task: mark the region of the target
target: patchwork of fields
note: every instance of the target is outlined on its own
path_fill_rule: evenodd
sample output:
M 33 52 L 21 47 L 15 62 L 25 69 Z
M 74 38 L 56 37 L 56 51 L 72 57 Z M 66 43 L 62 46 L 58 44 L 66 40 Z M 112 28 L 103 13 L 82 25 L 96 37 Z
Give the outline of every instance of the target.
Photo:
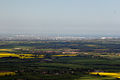
M 120 44 L 117 40 L 116 43 L 108 40 L 106 44 L 105 41 L 100 41 L 100 42 L 95 40 L 94 42 L 92 41 L 65 41 L 67 42 L 61 41 L 13 41 L 6 41 L 2 41 L 0 45 L 0 80 L 120 80 L 120 56 L 120 52 L 119 48 Z

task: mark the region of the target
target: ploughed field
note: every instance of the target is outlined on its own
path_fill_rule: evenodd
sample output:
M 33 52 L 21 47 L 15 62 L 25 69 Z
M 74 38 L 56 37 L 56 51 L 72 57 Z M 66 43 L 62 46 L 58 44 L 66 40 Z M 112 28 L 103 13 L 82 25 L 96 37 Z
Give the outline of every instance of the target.
M 80 41 L 0 41 L 0 80 L 120 80 L 120 40 L 82 40 Z

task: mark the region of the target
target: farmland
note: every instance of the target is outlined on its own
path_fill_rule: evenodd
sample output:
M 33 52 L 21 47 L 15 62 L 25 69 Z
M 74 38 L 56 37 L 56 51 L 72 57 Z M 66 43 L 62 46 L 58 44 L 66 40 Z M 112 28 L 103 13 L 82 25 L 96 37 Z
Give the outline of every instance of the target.
M 0 76 L 0 80 L 120 80 L 120 41 L 119 39 L 117 40 L 90 40 L 70 41 L 0 41 Z

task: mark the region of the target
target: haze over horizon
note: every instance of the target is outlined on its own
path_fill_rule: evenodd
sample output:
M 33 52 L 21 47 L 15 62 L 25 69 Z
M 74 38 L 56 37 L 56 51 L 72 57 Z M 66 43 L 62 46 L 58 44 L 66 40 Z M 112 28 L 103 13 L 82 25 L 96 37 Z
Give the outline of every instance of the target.
M 0 0 L 0 11 L 1 9 L 0 18 L 0 33 L 36 33 L 55 34 L 99 34 L 109 34 L 107 35 L 114 34 L 120 34 L 120 10 L 120 4 L 119 6 L 120 0 Z

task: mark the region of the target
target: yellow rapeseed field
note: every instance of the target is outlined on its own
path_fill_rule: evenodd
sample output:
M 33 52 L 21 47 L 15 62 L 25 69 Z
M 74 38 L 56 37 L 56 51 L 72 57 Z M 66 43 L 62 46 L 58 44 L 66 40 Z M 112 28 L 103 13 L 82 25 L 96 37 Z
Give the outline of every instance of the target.
M 90 74 L 103 76 L 108 76 L 118 78 L 120 78 L 120 73 L 115 73 L 103 72 L 91 72 Z
M 97 47 L 97 45 L 93 45 L 89 44 L 85 46 L 92 47 Z
M 0 58 L 7 57 L 17 57 L 21 59 L 34 58 L 35 58 L 35 55 L 31 54 L 17 54 L 11 53 L 7 53 L 3 52 L 5 53 L 0 53 Z M 38 58 L 44 58 L 44 55 L 39 55 Z
M 19 57 L 19 55 L 11 53 L 0 53 L 0 58 L 5 57 L 11 57 L 9 56 L 14 57 Z
M 70 54 L 66 55 L 51 55 L 57 57 L 68 56 L 78 56 L 75 54 Z
M 12 51 L 12 49 L 0 49 L 0 51 Z
M 17 73 L 13 72 L 0 72 L 0 76 L 11 75 L 15 75 Z
M 46 56 L 44 55 L 39 55 L 38 58 L 44 58 Z

